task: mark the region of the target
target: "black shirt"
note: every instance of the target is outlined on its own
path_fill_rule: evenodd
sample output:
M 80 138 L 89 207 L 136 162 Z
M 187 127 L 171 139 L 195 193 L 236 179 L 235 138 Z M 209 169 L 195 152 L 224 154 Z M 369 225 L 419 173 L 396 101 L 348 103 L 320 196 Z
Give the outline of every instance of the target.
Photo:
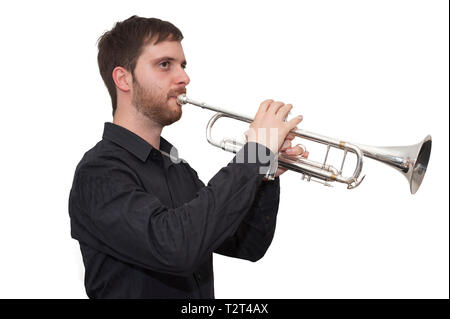
M 91 298 L 214 298 L 213 271 L 213 252 L 229 256 L 255 261 L 263 256 L 271 243 L 274 233 L 279 200 L 279 178 L 272 182 L 262 182 L 261 168 L 268 167 L 260 155 L 270 151 L 261 144 L 247 143 L 227 166 L 221 169 L 206 186 L 200 181 L 195 170 L 178 157 L 176 149 L 161 136 L 159 151 L 137 135 L 122 127 L 111 123 L 105 123 L 103 139 L 84 155 L 76 169 L 69 200 L 69 209 L 72 237 L 79 241 L 85 269 L 85 284 L 87 295 Z

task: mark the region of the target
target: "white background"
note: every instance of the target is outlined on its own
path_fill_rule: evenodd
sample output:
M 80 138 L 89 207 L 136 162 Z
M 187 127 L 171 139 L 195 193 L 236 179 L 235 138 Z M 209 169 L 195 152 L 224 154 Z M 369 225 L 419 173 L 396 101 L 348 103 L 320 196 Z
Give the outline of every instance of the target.
M 98 37 L 115 23 L 134 14 L 169 20 L 181 29 L 185 37 L 183 42 L 191 83 L 188 88 L 190 97 L 252 115 L 261 101 L 270 98 L 294 104 L 295 112 L 305 115 L 301 128 L 354 142 L 375 145 L 406 145 L 418 143 L 429 133 L 434 138 L 429 170 L 417 195 L 410 195 L 407 180 L 393 169 L 372 160 L 365 160 L 366 181 L 351 192 L 342 185 L 326 188 L 318 184 L 301 181 L 299 174 L 289 172 L 282 176 L 282 193 L 275 238 L 265 257 L 256 263 L 215 255 L 216 298 L 449 298 L 449 223 L 448 176 L 449 90 L 448 1 L 226 1 L 109 1 L 71 2 L 25 1 L 2 2 L 0 9 L 1 68 L 0 247 L 0 298 L 86 298 L 83 282 L 84 271 L 78 244 L 70 235 L 68 197 L 75 167 L 85 152 L 101 139 L 104 122 L 112 120 L 110 98 L 98 72 L 96 58 Z M 179 148 L 181 154 L 206 182 L 234 156 L 208 145 L 204 137 L 204 127 L 212 113 L 185 105 L 182 120 L 164 130 L 162 134 Z M 311 145 L 310 159 L 322 160 L 321 152 Z

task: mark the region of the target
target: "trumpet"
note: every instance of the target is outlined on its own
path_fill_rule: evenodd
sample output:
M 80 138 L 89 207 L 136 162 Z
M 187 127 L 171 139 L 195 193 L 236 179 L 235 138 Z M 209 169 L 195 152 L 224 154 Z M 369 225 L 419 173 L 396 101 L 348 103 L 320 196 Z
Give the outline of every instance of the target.
M 320 162 L 310 160 L 300 156 L 296 157 L 289 156 L 279 153 L 278 158 L 279 166 L 302 174 L 307 181 L 316 181 L 330 187 L 332 182 L 339 182 L 347 185 L 347 189 L 352 189 L 360 185 L 365 176 L 360 177 L 363 165 L 363 158 L 367 157 L 386 164 L 396 169 L 408 180 L 411 194 L 415 194 L 420 187 L 427 169 L 431 151 L 432 140 L 430 135 L 426 136 L 420 143 L 408 146 L 398 146 L 378 147 L 352 143 L 306 131 L 302 129 L 296 129 L 289 132 L 297 137 L 325 145 L 327 149 L 324 161 Z M 220 118 L 229 118 L 249 123 L 253 122 L 253 118 L 241 115 L 237 113 L 190 99 L 184 93 L 177 97 L 178 105 L 190 104 L 216 112 L 209 121 L 206 128 L 206 137 L 209 143 L 226 151 L 237 153 L 244 145 L 234 139 L 226 138 L 219 141 L 213 140 L 211 132 L 214 125 Z M 331 165 L 327 164 L 328 155 L 331 147 L 342 150 L 344 153 L 342 162 L 339 170 Z M 351 176 L 343 176 L 342 172 L 348 151 L 356 155 L 355 167 Z

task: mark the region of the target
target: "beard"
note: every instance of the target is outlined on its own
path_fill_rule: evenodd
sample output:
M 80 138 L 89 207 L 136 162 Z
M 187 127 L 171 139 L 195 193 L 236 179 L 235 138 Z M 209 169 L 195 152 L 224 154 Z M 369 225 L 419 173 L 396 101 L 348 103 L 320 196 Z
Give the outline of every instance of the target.
M 179 120 L 182 114 L 182 108 L 175 102 L 177 106 L 173 106 L 168 103 L 170 96 L 177 96 L 182 93 L 185 93 L 185 90 L 170 90 L 167 95 L 158 94 L 155 89 L 146 89 L 140 85 L 138 81 L 134 78 L 133 83 L 133 95 L 132 102 L 138 111 L 146 117 L 162 126 L 167 126 Z

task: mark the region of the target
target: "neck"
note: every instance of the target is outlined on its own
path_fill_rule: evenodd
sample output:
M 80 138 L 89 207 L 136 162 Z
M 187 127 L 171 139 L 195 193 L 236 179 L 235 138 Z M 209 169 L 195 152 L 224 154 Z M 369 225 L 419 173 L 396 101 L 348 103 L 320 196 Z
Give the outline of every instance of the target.
M 159 150 L 160 146 L 160 138 L 163 127 L 160 124 L 156 123 L 147 117 L 143 115 L 136 110 L 133 112 L 120 112 L 118 107 L 113 118 L 113 123 L 123 127 L 134 133 L 145 140 L 155 148 Z

